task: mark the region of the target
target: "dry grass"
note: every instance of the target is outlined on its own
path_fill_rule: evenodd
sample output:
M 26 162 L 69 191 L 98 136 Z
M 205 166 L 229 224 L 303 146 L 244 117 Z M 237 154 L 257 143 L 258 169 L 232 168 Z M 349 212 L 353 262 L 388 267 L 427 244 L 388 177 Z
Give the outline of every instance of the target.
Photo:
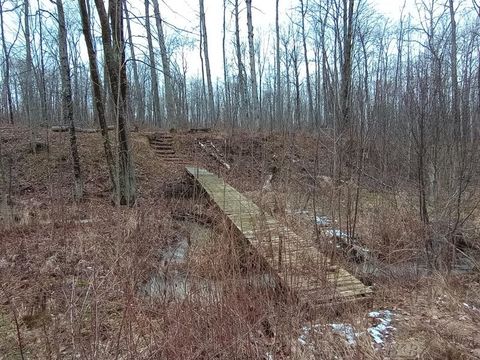
M 261 273 L 256 260 L 243 253 L 237 237 L 214 208 L 198 197 L 192 198 L 182 167 L 166 164 L 156 157 L 142 134 L 131 134 L 139 188 L 138 205 L 132 208 L 115 208 L 110 203 L 107 173 L 102 154 L 101 138 L 94 134 L 80 134 L 79 141 L 87 194 L 84 202 L 75 205 L 71 200 L 67 135 L 48 133 L 50 152 L 29 153 L 25 129 L 9 129 L 1 132 L 2 154 L 12 157 L 13 208 L 19 222 L 0 221 L 0 359 L 19 359 L 21 350 L 25 358 L 46 359 L 73 357 L 91 359 L 261 359 L 269 354 L 275 359 L 308 359 L 359 358 L 378 359 L 416 347 L 422 358 L 473 358 L 479 355 L 480 292 L 478 275 L 456 276 L 446 274 L 428 277 L 374 276 L 375 298 L 370 307 L 350 305 L 340 314 L 331 311 L 319 312 L 315 323 L 342 322 L 352 324 L 361 333 L 356 346 L 349 346 L 342 337 L 325 328 L 322 332 L 312 334 L 309 347 L 300 346 L 297 340 L 307 320 L 297 304 L 286 302 L 269 289 L 248 280 Z M 312 175 L 328 176 L 328 139 L 323 141 L 322 173 L 316 174 L 314 162 L 317 140 L 304 134 L 297 134 L 295 139 L 278 135 L 239 133 L 232 136 L 217 132 L 200 136 L 209 137 L 226 155 L 233 169 L 228 173 L 195 147 L 195 134 L 177 134 L 177 150 L 193 161 L 225 176 L 232 185 L 252 196 L 262 207 L 306 237 L 316 236 L 310 218 L 300 217 L 294 212 L 305 208 L 312 213 Z M 384 192 L 365 187 L 362 191 L 358 230 L 364 243 L 379 255 L 381 266 L 407 264 L 423 254 L 422 232 L 410 191 Z M 375 350 L 370 337 L 364 333 L 369 325 L 366 315 L 370 308 L 390 308 L 396 313 L 394 339 L 385 349 Z M 166 276 L 176 271 L 184 274 L 194 290 L 184 297 L 146 296 L 144 288 L 153 275 Z M 316 188 L 317 211 L 330 214 L 332 204 L 340 203 L 341 215 L 345 208 L 344 195 L 339 202 L 331 183 Z M 191 242 L 186 262 L 173 264 L 162 258 L 162 252 L 184 238 Z M 273 192 L 261 192 L 265 178 L 275 166 L 278 170 Z M 202 288 L 205 284 L 213 285 L 207 292 Z M 339 258 L 347 267 L 353 264 Z

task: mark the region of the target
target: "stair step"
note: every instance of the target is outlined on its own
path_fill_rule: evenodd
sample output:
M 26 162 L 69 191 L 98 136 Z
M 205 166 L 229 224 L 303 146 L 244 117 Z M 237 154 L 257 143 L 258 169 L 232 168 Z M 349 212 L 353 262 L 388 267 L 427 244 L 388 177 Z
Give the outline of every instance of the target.
M 152 140 L 151 145 L 172 145 L 173 143 L 173 141 L 166 141 Z

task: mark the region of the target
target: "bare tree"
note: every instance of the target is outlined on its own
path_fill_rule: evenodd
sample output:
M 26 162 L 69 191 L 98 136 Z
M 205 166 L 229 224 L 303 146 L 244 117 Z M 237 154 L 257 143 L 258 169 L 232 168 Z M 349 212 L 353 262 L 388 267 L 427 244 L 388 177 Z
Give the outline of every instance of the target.
M 4 1 L 0 0 L 0 28 L 1 32 L 2 48 L 4 56 L 4 83 L 3 85 L 5 88 L 7 99 L 8 117 L 10 124 L 14 124 L 13 104 L 10 84 L 11 80 L 10 73 L 10 55 L 11 47 L 7 47 L 6 38 L 4 27 L 4 11 L 5 13 L 4 5 Z
M 276 42 L 276 54 L 275 65 L 276 75 L 275 79 L 276 89 L 276 98 L 275 109 L 276 107 L 275 116 L 277 121 L 283 126 L 283 111 L 281 85 L 281 71 L 280 60 L 281 62 L 280 55 L 280 37 L 279 14 L 279 0 L 276 0 L 276 13 L 275 20 Z
M 226 20 L 227 0 L 223 0 L 223 26 L 222 46 L 223 64 L 224 86 L 224 115 L 225 121 L 232 120 L 231 124 L 233 127 L 233 119 L 234 118 L 230 119 L 231 113 L 231 104 L 229 87 L 228 72 L 227 62 L 226 43 L 226 37 L 227 29 Z
M 451 70 L 452 92 L 452 110 L 453 118 L 455 126 L 455 132 L 457 139 L 464 139 L 464 127 L 460 117 L 460 102 L 458 81 L 457 60 L 457 27 L 455 17 L 455 10 L 453 0 L 449 0 L 448 4 L 450 16 L 451 36 L 451 50 L 450 54 Z
M 344 24 L 344 31 L 343 38 L 344 42 L 343 47 L 343 58 L 341 84 L 341 113 L 342 117 L 341 122 L 341 127 L 344 128 L 350 125 L 351 117 L 350 105 L 351 97 L 351 83 L 352 61 L 353 35 L 354 0 L 343 0 Z
M 95 0 L 96 8 L 100 19 L 105 60 L 110 82 L 111 90 L 115 107 L 117 126 L 117 204 L 126 205 L 134 205 L 136 196 L 135 173 L 129 148 L 128 133 L 126 117 L 127 83 L 124 48 L 125 44 L 123 32 L 122 9 L 122 0 L 109 0 L 109 17 L 104 6 L 103 0 Z
M 127 28 L 129 49 L 130 49 L 131 65 L 133 70 L 134 90 L 133 95 L 135 102 L 135 115 L 136 119 L 144 121 L 144 97 L 143 90 L 140 84 L 137 62 L 136 58 L 134 41 L 131 28 L 130 21 L 130 15 L 125 3 L 124 9 Z
M 211 121 L 215 121 L 215 112 L 214 95 L 211 76 L 210 62 L 209 58 L 208 43 L 207 30 L 206 25 L 204 5 L 204 0 L 199 0 L 200 13 L 200 17 L 201 37 L 200 41 L 203 42 L 203 47 L 205 62 L 205 67 L 207 84 L 208 94 L 208 101 L 209 117 Z
M 90 22 L 86 0 L 78 0 L 79 4 L 80 12 L 82 23 L 83 32 L 88 54 L 91 80 L 92 84 L 92 88 L 97 117 L 101 130 L 105 155 L 114 195 L 116 191 L 115 171 L 112 151 L 109 137 L 107 124 L 105 116 L 105 109 L 101 82 L 97 62 L 96 53 L 94 49 L 90 27 Z
M 170 68 L 170 62 L 169 55 L 167 52 L 163 27 L 163 21 L 159 9 L 158 0 L 152 0 L 153 2 L 158 38 L 164 78 L 166 107 L 166 114 L 167 120 L 174 124 L 183 126 L 184 119 L 176 119 L 175 105 L 173 91 L 172 80 Z M 181 124 L 176 122 L 181 121 Z
M 163 122 L 161 121 L 162 115 L 159 98 L 158 81 L 155 58 L 155 55 L 153 47 L 152 35 L 151 30 L 150 19 L 149 0 L 145 0 L 145 23 L 146 33 L 148 45 L 150 65 L 150 75 L 151 89 L 152 93 L 151 96 L 153 108 L 153 123 L 158 126 L 162 126 Z
M 59 31 L 58 30 L 59 41 L 59 51 L 61 71 L 63 114 L 66 124 L 69 124 L 70 140 L 70 149 L 73 168 L 74 182 L 74 196 L 77 201 L 83 198 L 83 184 L 79 157 L 76 138 L 76 134 L 73 113 L 73 109 L 70 67 L 68 55 L 67 34 L 64 11 L 62 0 L 56 0 Z
M 33 63 L 31 51 L 30 24 L 30 19 L 29 0 L 24 0 L 24 31 L 26 51 L 25 54 L 26 55 L 25 60 L 26 68 L 24 80 L 25 82 L 25 97 L 24 102 L 27 120 L 31 130 L 31 136 L 30 143 L 32 151 L 36 153 L 36 125 L 37 124 L 33 123 L 31 111 L 32 91 L 32 77 Z
M 237 62 L 238 70 L 238 93 L 240 100 L 240 120 L 242 123 L 246 121 L 248 122 L 249 118 L 246 89 L 244 73 L 245 72 L 242 58 L 240 36 L 239 13 L 239 1 L 235 0 L 234 5 L 235 29 L 235 45 Z
M 308 53 L 307 43 L 307 39 L 305 19 L 307 11 L 307 7 L 304 4 L 304 0 L 300 0 L 301 20 L 301 28 L 302 42 L 304 55 L 304 59 L 306 75 L 306 80 L 308 100 L 308 109 L 307 120 L 309 124 L 313 124 L 313 117 L 314 113 L 313 98 L 311 84 Z M 309 1 L 307 0 L 307 5 Z
M 252 113 L 255 126 L 259 126 L 259 115 L 258 94 L 257 79 L 255 63 L 255 58 L 254 35 L 253 31 L 252 8 L 252 0 L 246 0 L 247 16 L 248 38 L 249 49 L 250 69 L 250 78 L 252 95 L 253 109 Z

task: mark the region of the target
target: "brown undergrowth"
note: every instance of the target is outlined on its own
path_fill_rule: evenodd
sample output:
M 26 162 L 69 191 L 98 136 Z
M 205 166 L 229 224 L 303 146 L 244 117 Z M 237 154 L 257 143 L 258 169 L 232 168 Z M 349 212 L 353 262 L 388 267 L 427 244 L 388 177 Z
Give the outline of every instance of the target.
M 144 132 L 130 134 L 138 184 L 138 202 L 133 208 L 115 208 L 111 203 L 109 182 L 99 134 L 79 134 L 79 149 L 85 181 L 86 199 L 77 205 L 71 200 L 71 181 L 67 135 L 42 131 L 38 139 L 48 144 L 48 151 L 29 152 L 27 129 L 7 128 L 1 131 L 2 157 L 11 159 L 11 189 L 10 218 L 3 213 L 0 223 L 0 359 L 54 359 L 75 357 L 85 359 L 321 359 L 358 358 L 379 359 L 404 355 L 435 359 L 480 357 L 479 331 L 480 309 L 478 275 L 374 276 L 370 278 L 376 292 L 372 303 L 363 306 L 352 304 L 338 314 L 333 309 L 319 311 L 316 319 L 308 321 L 299 304 L 283 299 L 269 287 L 257 285 L 264 272 L 254 255 L 242 250 L 238 237 L 215 208 L 193 190 L 182 165 L 162 162 L 150 148 Z M 343 186 L 344 194 L 349 184 L 334 184 L 329 181 L 331 154 L 328 137 L 321 141 L 305 134 L 293 135 L 214 131 L 206 134 L 176 133 L 176 150 L 191 162 L 224 176 L 229 183 L 250 196 L 264 209 L 288 224 L 303 237 L 317 238 L 312 221 L 313 213 L 331 215 L 332 204 L 338 204 L 334 186 Z M 376 191 L 366 183 L 361 192 L 362 206 L 359 210 L 358 233 L 363 243 L 377 253 L 380 265 L 407 264 L 424 250 L 412 193 Z M 373 309 L 391 309 L 396 315 L 393 325 L 396 329 L 383 348 L 374 345 L 367 332 L 369 324 L 367 313 Z M 181 276 L 182 282 L 173 282 L 174 286 L 189 286 L 189 292 L 184 294 L 174 289 L 175 297 L 161 291 L 152 295 L 145 290 L 153 278 L 166 279 Z M 209 139 L 225 156 L 232 168 L 229 172 L 197 146 L 198 136 Z M 343 335 L 332 332 L 328 325 L 335 322 L 352 324 L 358 333 L 356 345 L 348 345 Z M 189 243 L 185 262 L 165 259 L 164 254 L 183 242 Z M 308 347 L 298 342 L 306 326 L 322 324 L 322 331 L 310 331 Z M 273 172 L 272 190 L 264 190 L 265 178 Z M 338 257 L 348 267 L 351 259 Z

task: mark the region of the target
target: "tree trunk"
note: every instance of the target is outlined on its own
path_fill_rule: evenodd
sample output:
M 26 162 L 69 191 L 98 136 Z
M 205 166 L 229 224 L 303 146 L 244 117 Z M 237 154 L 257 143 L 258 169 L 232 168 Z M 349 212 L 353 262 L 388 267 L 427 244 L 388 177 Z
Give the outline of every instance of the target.
M 3 1 L 0 1 L 0 26 L 2 43 L 2 47 L 4 55 L 4 82 L 3 86 L 5 86 L 6 93 L 7 97 L 7 101 L 8 115 L 9 123 L 13 125 L 14 123 L 13 106 L 12 95 L 10 85 L 10 49 L 8 49 L 6 43 L 4 27 L 3 8 Z
M 240 117 L 240 121 L 248 124 L 249 116 L 248 111 L 246 91 L 245 81 L 244 74 L 244 67 L 242 59 L 240 37 L 239 12 L 239 5 L 238 0 L 235 0 L 234 6 L 235 26 L 235 39 L 236 53 L 238 69 L 238 93 L 240 97 L 240 109 L 239 113 Z
M 252 95 L 253 108 L 252 113 L 253 120 L 256 127 L 260 126 L 259 121 L 258 91 L 256 73 L 255 60 L 254 37 L 253 29 L 252 12 L 252 0 L 246 0 L 247 14 L 248 41 L 249 49 L 250 71 L 250 76 Z
M 211 71 L 210 66 L 208 46 L 208 41 L 206 24 L 205 15 L 204 4 L 204 0 L 199 0 L 200 12 L 200 23 L 202 36 L 200 42 L 203 37 L 203 48 L 204 54 L 206 75 L 208 94 L 208 101 L 209 115 L 210 121 L 216 122 L 215 109 L 213 88 L 211 76 Z
M 150 65 L 151 86 L 152 94 L 151 94 L 153 109 L 153 123 L 158 126 L 162 126 L 163 124 L 162 117 L 163 119 L 163 111 L 161 111 L 159 96 L 158 84 L 158 80 L 156 67 L 155 56 L 153 48 L 153 44 L 151 30 L 150 19 L 149 4 L 149 0 L 145 0 L 145 23 L 146 33 L 148 45 Z
M 352 42 L 353 38 L 353 20 L 354 0 L 348 0 L 348 10 L 347 7 L 347 0 L 344 0 L 344 48 L 341 84 L 341 113 L 342 117 L 340 129 L 345 129 L 350 125 L 351 117 L 350 102 L 351 94 L 351 83 L 352 61 L 352 56 L 351 56 L 353 44 Z
M 25 84 L 25 94 L 26 98 L 24 100 L 25 108 L 27 119 L 27 123 L 29 124 L 31 132 L 31 139 L 30 143 L 32 151 L 36 153 L 36 124 L 33 123 L 31 115 L 32 88 L 32 74 L 33 62 L 31 52 L 30 26 L 29 17 L 29 0 L 24 0 L 24 29 L 26 52 L 26 61 Z
M 227 0 L 223 0 L 223 29 L 222 46 L 223 64 L 224 86 L 225 98 L 224 121 L 228 121 L 231 120 L 231 125 L 233 129 L 234 126 L 234 118 L 231 113 L 231 105 L 229 88 L 228 75 L 227 61 L 226 48 L 226 4 Z
M 156 23 L 157 30 L 158 34 L 158 40 L 159 44 L 163 70 L 165 91 L 166 109 L 166 114 L 167 120 L 174 124 L 178 126 L 184 126 L 184 119 L 176 119 L 174 96 L 173 95 L 173 88 L 170 67 L 170 62 L 166 47 L 164 34 L 162 22 L 163 22 L 159 9 L 158 0 L 153 0 L 154 12 Z M 178 123 L 179 120 L 182 123 Z
M 283 110 L 281 86 L 281 78 L 280 55 L 280 38 L 279 15 L 279 0 L 276 0 L 276 16 L 275 20 L 276 40 L 276 57 L 275 61 L 276 79 L 275 77 L 276 91 L 275 116 L 277 121 L 282 127 L 284 126 L 283 121 Z
M 37 82 L 40 94 L 41 110 L 41 115 L 42 121 L 45 125 L 49 123 L 48 113 L 47 98 L 46 84 L 45 75 L 44 48 L 43 44 L 44 40 L 43 29 L 42 12 L 38 9 L 38 15 L 39 37 L 39 44 L 40 70 L 39 68 L 40 73 L 38 77 L 38 82 Z M 37 6 L 40 10 L 40 0 L 37 0 Z
M 301 10 L 301 22 L 302 42 L 303 46 L 304 56 L 306 75 L 306 79 L 308 100 L 308 110 L 307 121 L 309 125 L 313 125 L 313 99 L 311 85 L 309 66 L 309 62 L 308 55 L 306 38 L 305 21 L 305 17 L 307 9 L 304 6 L 304 1 L 300 0 Z M 314 126 L 319 126 L 316 122 Z
M 455 15 L 455 11 L 454 7 L 453 0 L 449 0 L 450 23 L 451 29 L 451 51 L 450 55 L 451 69 L 452 93 L 452 113 L 455 126 L 454 134 L 457 141 L 464 138 L 464 128 L 461 120 L 460 111 L 460 102 L 459 93 L 457 63 L 457 35 Z
M 299 73 L 298 54 L 297 50 L 295 45 L 294 44 L 293 49 L 291 54 L 293 65 L 295 84 L 295 100 L 294 121 L 294 125 L 297 129 L 300 128 L 300 117 L 301 113 L 300 104 L 300 82 L 299 77 L 300 77 Z
M 105 109 L 101 82 L 97 62 L 96 55 L 93 44 L 89 17 L 85 0 L 79 0 L 79 5 L 84 37 L 88 55 L 94 102 L 103 139 L 103 144 L 108 168 L 114 195 L 116 192 L 115 172 L 113 156 L 110 141 L 108 134 L 108 128 L 105 116 Z
M 127 28 L 129 48 L 130 50 L 134 81 L 135 89 L 134 93 L 135 109 L 135 117 L 136 121 L 145 121 L 144 106 L 144 95 L 142 87 L 141 88 L 139 77 L 135 51 L 130 23 L 130 18 L 128 10 L 125 3 L 125 9 L 124 9 Z
M 134 205 L 136 195 L 135 174 L 130 152 L 128 138 L 126 116 L 127 83 L 125 62 L 123 26 L 122 21 L 122 0 L 109 0 L 109 12 L 111 24 L 109 27 L 109 20 L 104 5 L 103 0 L 95 0 L 95 2 L 101 25 L 105 60 L 110 80 L 110 85 L 116 112 L 117 128 L 117 140 L 118 144 L 117 151 L 117 204 L 124 205 Z
M 72 94 L 70 74 L 70 68 L 68 56 L 67 34 L 66 30 L 65 19 L 62 0 L 57 0 L 57 8 L 59 28 L 59 49 L 61 73 L 62 93 L 62 101 L 63 115 L 65 123 L 69 124 L 70 142 L 70 148 L 73 168 L 74 182 L 74 197 L 78 202 L 83 196 L 83 183 L 81 175 L 81 170 L 77 146 L 74 120 L 73 115 L 73 109 Z

